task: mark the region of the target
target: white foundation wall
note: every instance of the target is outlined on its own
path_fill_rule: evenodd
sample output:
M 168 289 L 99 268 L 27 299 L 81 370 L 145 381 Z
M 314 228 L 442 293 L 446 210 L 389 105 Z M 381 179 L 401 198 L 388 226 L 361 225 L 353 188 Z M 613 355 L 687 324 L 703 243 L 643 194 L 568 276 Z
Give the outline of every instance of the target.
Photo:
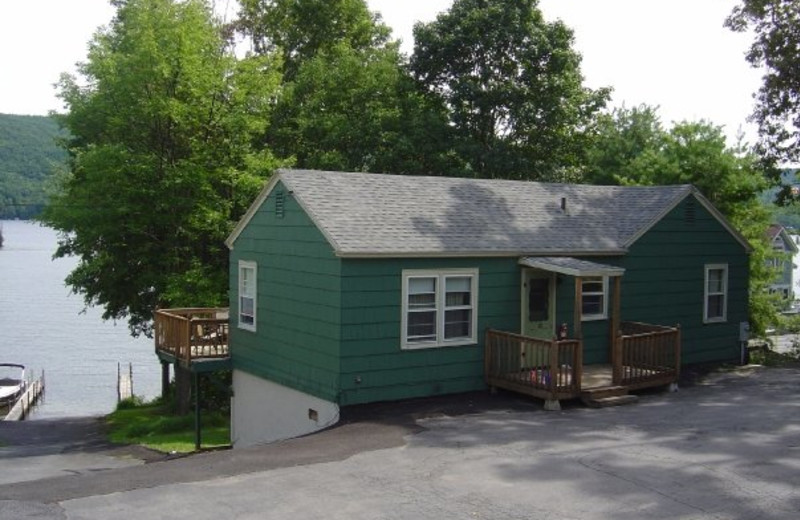
M 335 424 L 339 419 L 339 408 L 336 404 L 238 370 L 233 370 L 233 393 L 231 412 L 231 442 L 235 448 L 281 440 L 311 433 Z

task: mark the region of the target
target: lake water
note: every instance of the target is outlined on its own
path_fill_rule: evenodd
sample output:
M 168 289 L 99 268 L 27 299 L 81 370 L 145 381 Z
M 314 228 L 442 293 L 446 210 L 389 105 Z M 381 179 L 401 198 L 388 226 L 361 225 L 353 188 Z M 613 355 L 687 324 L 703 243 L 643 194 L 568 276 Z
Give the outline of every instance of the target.
M 20 363 L 38 375 L 44 369 L 46 381 L 45 399 L 31 415 L 30 419 L 85 415 L 100 415 L 112 411 L 117 401 L 117 367 L 120 362 L 125 370 L 132 364 L 134 393 L 151 399 L 160 393 L 160 365 L 154 351 L 153 340 L 148 338 L 131 338 L 126 323 L 103 321 L 101 308 L 86 308 L 81 296 L 71 294 L 63 280 L 78 263 L 75 258 L 51 259 L 57 244 L 55 231 L 27 221 L 1 221 L 4 245 L 0 250 L 0 362 Z

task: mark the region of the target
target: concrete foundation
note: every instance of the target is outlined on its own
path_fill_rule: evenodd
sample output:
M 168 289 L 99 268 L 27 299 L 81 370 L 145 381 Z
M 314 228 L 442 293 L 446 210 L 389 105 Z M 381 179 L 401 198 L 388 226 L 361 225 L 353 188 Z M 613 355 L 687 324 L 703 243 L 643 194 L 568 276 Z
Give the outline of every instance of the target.
M 245 372 L 233 370 L 233 385 L 234 395 L 231 408 L 231 442 L 235 448 L 277 441 L 308 434 L 330 426 L 339 421 L 339 408 L 336 404 L 279 384 L 253 376 Z

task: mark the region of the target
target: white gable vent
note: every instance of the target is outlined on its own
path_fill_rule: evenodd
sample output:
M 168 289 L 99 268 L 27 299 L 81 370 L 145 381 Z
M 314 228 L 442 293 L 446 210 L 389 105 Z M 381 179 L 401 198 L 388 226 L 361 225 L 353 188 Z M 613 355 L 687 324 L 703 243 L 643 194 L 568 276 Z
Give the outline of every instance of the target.
M 285 193 L 282 191 L 277 191 L 275 195 L 275 214 L 276 218 L 283 218 L 285 213 Z
M 694 224 L 696 219 L 696 207 L 694 198 L 689 198 L 686 202 L 684 209 L 684 221 L 689 224 Z

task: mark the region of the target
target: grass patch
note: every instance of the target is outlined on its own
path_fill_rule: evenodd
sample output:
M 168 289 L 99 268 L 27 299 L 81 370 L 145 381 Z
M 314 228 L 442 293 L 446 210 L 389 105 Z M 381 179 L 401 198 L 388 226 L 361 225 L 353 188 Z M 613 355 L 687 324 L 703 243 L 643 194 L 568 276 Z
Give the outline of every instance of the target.
M 176 416 L 171 407 L 157 401 L 150 403 L 144 403 L 135 399 L 122 401 L 116 411 L 105 417 L 110 441 L 120 444 L 137 444 L 166 453 L 173 452 L 184 453 L 193 452 L 195 447 L 194 415 Z M 230 424 L 228 415 L 217 412 L 203 411 L 201 415 L 201 432 L 202 448 L 212 448 L 230 445 Z
M 753 350 L 749 352 L 749 363 L 773 367 L 795 367 L 800 365 L 800 357 L 794 349 L 788 353 L 779 353 L 767 348 L 763 349 Z

